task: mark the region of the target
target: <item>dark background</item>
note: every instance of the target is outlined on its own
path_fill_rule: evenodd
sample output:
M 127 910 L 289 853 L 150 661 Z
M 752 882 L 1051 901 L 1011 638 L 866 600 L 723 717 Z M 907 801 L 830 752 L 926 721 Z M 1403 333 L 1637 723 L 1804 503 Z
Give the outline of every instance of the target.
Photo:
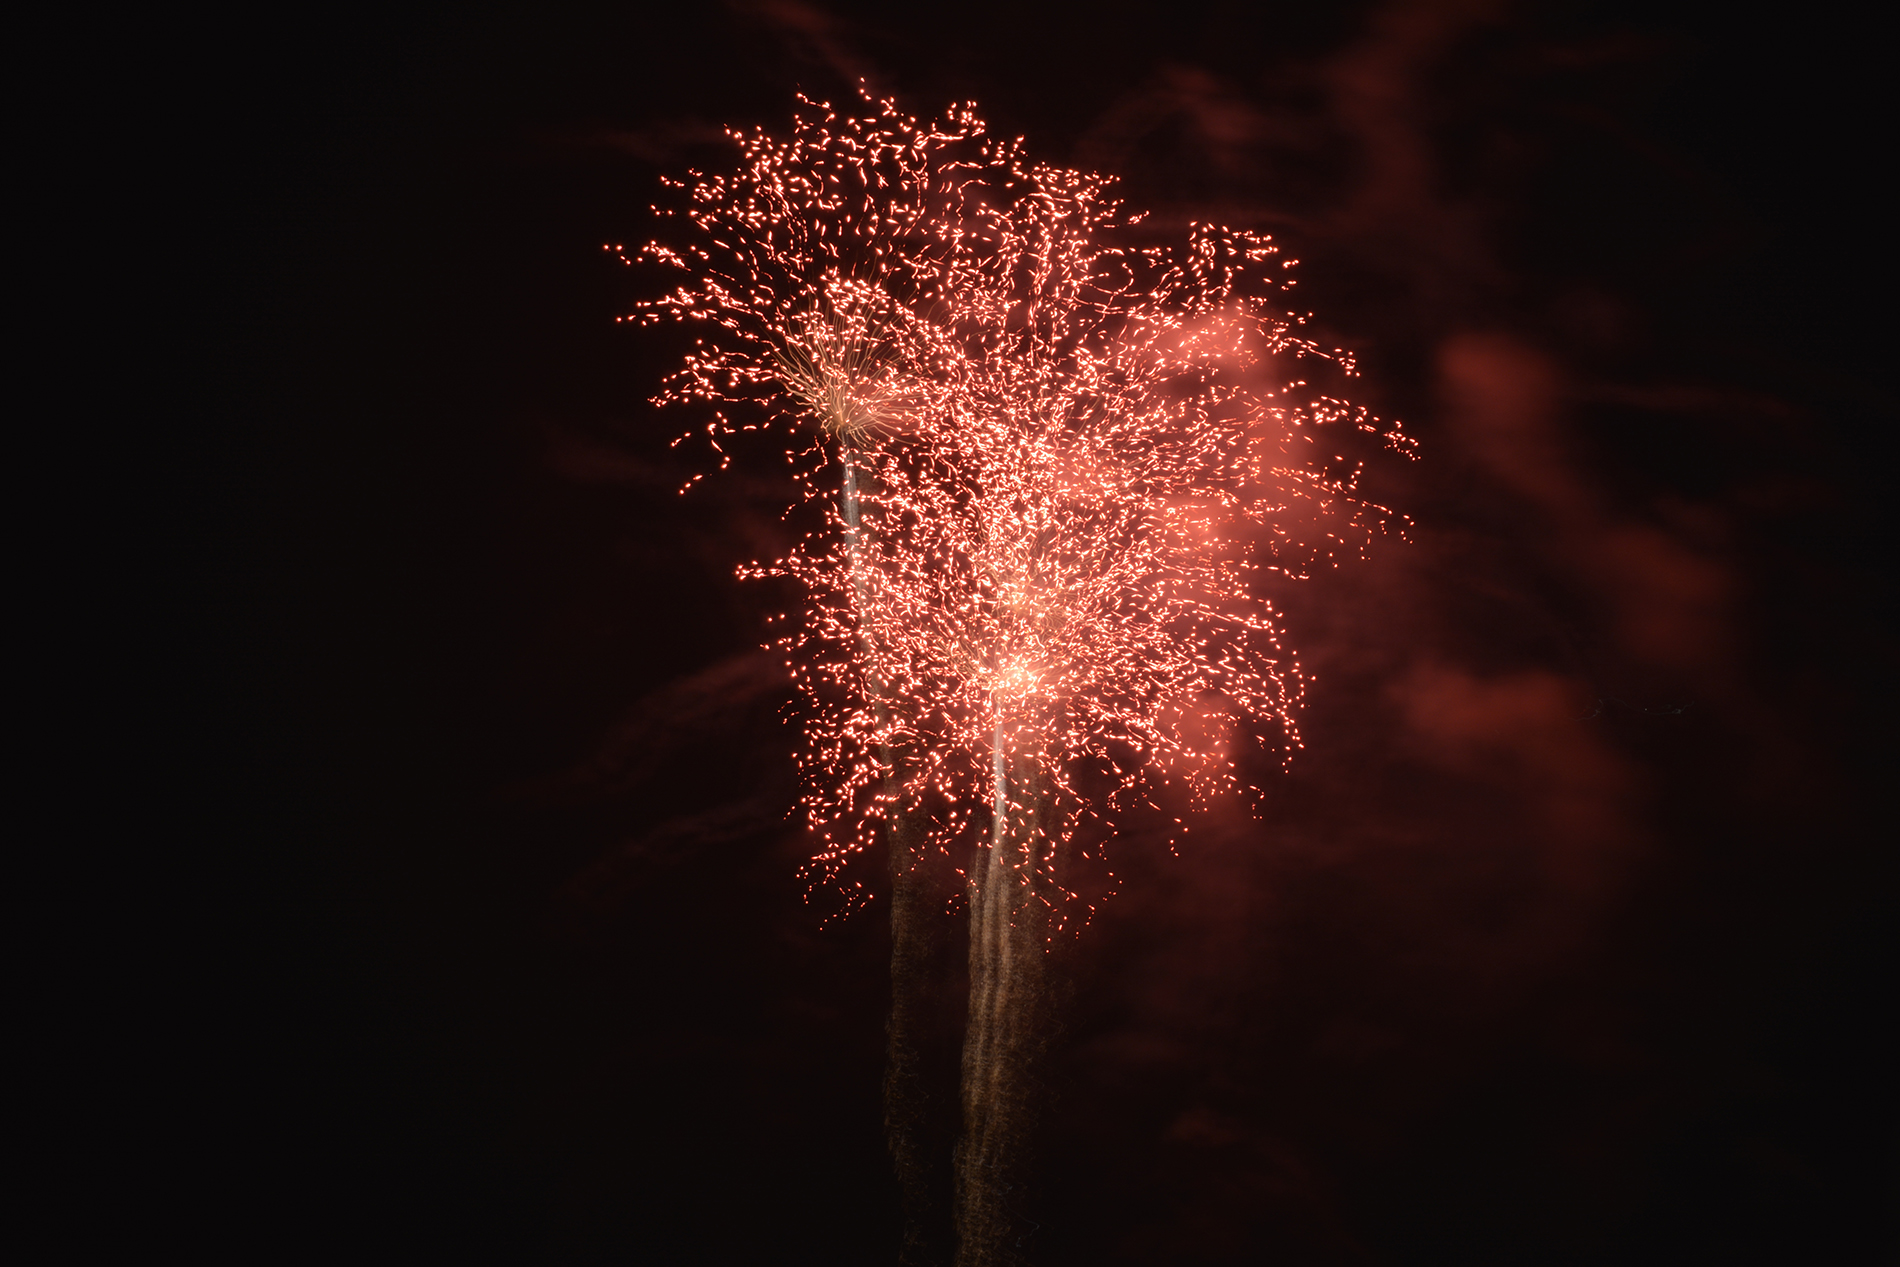
M 785 125 L 794 89 L 842 100 L 860 75 L 920 115 L 966 97 L 1041 158 L 1111 169 L 1165 223 L 1198 216 L 1273 231 L 1292 255 L 1322 336 L 1359 352 L 1357 398 L 1419 438 L 1422 458 L 1371 472 L 1371 492 L 1412 516 L 1411 540 L 1276 595 L 1315 682 L 1290 770 L 1262 761 L 1260 819 L 1222 807 L 1178 860 L 1128 841 L 1122 892 L 1057 960 L 1069 990 L 1024 1230 L 1036 1262 L 1213 1264 L 1876 1263 L 1894 1250 L 1891 828 L 1877 809 L 1894 701 L 1883 459 L 1894 418 L 1875 21 L 1837 3 L 1746 19 L 1730 8 L 1432 0 L 1320 5 L 971 4 L 917 8 L 784 3 L 323 8 L 193 26 L 208 47 L 185 148 L 229 189 L 193 226 L 217 307 L 202 353 L 215 372 L 189 508 L 216 531 L 198 578 L 221 685 L 199 702 L 221 725 L 198 774 L 208 830 L 236 846 L 203 872 L 203 1105 L 180 1120 L 216 1161 L 188 1210 L 206 1253 L 259 1262 L 736 1263 L 893 1261 L 897 1208 L 878 1121 L 887 940 L 881 905 L 840 924 L 803 899 L 786 687 L 754 650 L 774 595 L 731 578 L 780 533 L 770 473 L 738 472 L 674 496 L 705 455 L 667 445 L 689 423 L 645 404 L 677 344 L 613 324 L 639 288 L 599 247 L 644 241 L 658 174 L 722 161 L 720 125 Z M 945 981 L 943 1072 L 954 1062 L 957 982 Z

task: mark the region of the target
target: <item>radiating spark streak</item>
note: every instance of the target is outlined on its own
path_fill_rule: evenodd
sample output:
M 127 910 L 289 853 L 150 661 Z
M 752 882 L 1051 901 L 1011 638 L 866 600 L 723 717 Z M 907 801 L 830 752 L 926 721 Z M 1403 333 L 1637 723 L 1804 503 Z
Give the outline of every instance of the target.
M 990 138 L 971 104 L 926 124 L 870 97 L 861 116 L 802 98 L 790 138 L 734 131 L 739 167 L 674 183 L 684 240 L 629 253 L 686 275 L 671 292 L 638 307 L 637 320 L 693 322 L 703 331 L 655 401 L 711 407 L 705 431 L 723 469 L 743 432 L 777 435 L 800 488 L 790 517 L 807 528 L 783 557 L 742 567 L 741 576 L 791 578 L 808 599 L 779 642 L 808 705 L 804 807 L 820 843 L 806 878 L 835 885 L 899 813 L 911 817 L 916 848 L 946 850 L 986 824 L 992 842 L 1026 850 L 1025 882 L 1062 905 L 1055 864 L 1090 820 L 1105 823 L 1178 781 L 1197 806 L 1240 786 L 1226 742 L 1189 723 L 1213 700 L 1270 746 L 1294 750 L 1304 681 L 1274 609 L 1253 590 L 1261 571 L 1302 578 L 1397 520 L 1357 494 L 1361 463 L 1342 450 L 1356 434 L 1405 450 L 1400 431 L 1342 400 L 1308 391 L 1297 364 L 1318 358 L 1353 373 L 1350 357 L 1300 335 L 1305 318 L 1275 306 L 1290 279 L 1269 237 L 1194 221 L 1176 249 L 1144 244 L 1105 176 L 1030 162 L 1020 141 Z M 1117 785 L 1097 804 L 1078 791 L 1080 770 L 1113 772 Z M 1004 826 L 1033 793 L 1037 838 L 1018 842 Z

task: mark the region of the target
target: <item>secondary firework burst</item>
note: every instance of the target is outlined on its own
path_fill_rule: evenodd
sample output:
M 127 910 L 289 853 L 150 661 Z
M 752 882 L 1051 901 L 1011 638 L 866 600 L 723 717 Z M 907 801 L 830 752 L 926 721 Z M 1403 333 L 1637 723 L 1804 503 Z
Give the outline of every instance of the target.
M 1390 524 L 1391 514 L 1360 499 L 1347 443 L 1366 436 L 1402 448 L 1403 436 L 1349 404 L 1305 391 L 1302 361 L 1352 362 L 1302 336 L 1302 318 L 1283 309 L 1287 262 L 1265 236 L 1198 222 L 1170 249 L 1114 198 L 1108 177 L 1029 161 L 1020 142 L 990 137 L 972 105 L 924 123 L 876 100 L 854 115 L 802 98 L 789 138 L 734 131 L 738 168 L 674 182 L 683 233 L 633 254 L 683 271 L 683 281 L 630 319 L 692 322 L 703 333 L 656 401 L 709 408 L 703 431 L 724 466 L 743 432 L 775 435 L 810 507 L 824 517 L 788 554 L 742 571 L 797 580 L 809 601 L 788 615 L 781 645 L 809 705 L 805 808 L 820 840 L 810 878 L 862 900 L 848 865 L 879 842 L 893 814 L 912 815 L 916 848 L 950 851 L 999 816 L 998 761 L 1033 773 L 1041 804 L 1034 868 L 1047 883 L 1081 830 L 1179 780 L 1198 801 L 1237 785 L 1222 727 L 1192 724 L 1212 710 L 1281 750 L 1297 748 L 1302 679 L 1272 607 L 1254 591 L 1259 569 L 1300 576 Z M 1082 771 L 1108 776 L 1094 797 L 1078 791 Z

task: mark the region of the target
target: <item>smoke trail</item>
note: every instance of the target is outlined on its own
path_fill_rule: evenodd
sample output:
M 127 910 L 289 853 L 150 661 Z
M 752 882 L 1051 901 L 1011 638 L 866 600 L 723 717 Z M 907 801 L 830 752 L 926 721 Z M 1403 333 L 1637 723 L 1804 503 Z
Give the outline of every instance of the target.
M 1039 891 L 1038 849 L 1044 808 L 1036 755 L 1011 752 L 1000 715 L 993 738 L 993 828 L 988 847 L 978 847 L 970 875 L 970 1000 L 962 1063 L 963 1135 L 956 1152 L 957 1267 L 990 1267 L 1024 1261 L 1020 1252 L 1031 1226 L 1017 1211 L 1024 1186 L 1037 1061 L 1048 1039 L 1042 1017 L 1047 1005 L 1046 973 L 1047 897 Z

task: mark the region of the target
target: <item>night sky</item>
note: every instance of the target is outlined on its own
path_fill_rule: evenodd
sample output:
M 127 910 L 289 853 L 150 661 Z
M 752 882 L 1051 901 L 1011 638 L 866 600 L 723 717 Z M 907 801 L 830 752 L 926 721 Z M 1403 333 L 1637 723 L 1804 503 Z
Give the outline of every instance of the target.
M 840 923 L 804 900 L 789 685 L 757 647 L 777 593 L 731 574 L 782 541 L 778 473 L 740 470 L 674 495 L 704 455 L 668 445 L 691 421 L 647 405 L 679 341 L 613 323 L 648 286 L 599 248 L 647 240 L 659 174 L 725 163 L 721 125 L 785 127 L 796 91 L 843 101 L 861 76 L 918 115 L 966 98 L 1039 157 L 1113 172 L 1162 225 L 1209 218 L 1273 233 L 1291 256 L 1321 340 L 1357 351 L 1355 398 L 1417 437 L 1421 458 L 1372 470 L 1369 492 L 1414 521 L 1361 562 L 1273 592 L 1313 683 L 1295 761 L 1257 760 L 1258 818 L 1229 807 L 1199 823 L 1179 858 L 1126 841 L 1121 892 L 1054 959 L 1064 993 L 1023 1230 L 1041 1264 L 1863 1264 L 1894 1253 L 1894 866 L 1887 812 L 1895 655 L 1881 458 L 1893 424 L 1889 247 L 1874 24 L 1833 3 L 1743 21 L 1728 7 L 1407 0 L 1329 5 L 972 3 L 916 7 L 764 0 L 749 5 L 333 7 L 270 18 L 203 91 L 199 144 L 234 180 L 214 218 L 231 299 L 214 336 L 217 619 L 226 623 L 215 825 L 235 846 L 206 882 L 224 938 L 212 982 L 220 1196 L 204 1203 L 204 1247 L 249 1262 L 892 1263 L 898 1210 L 879 1123 L 888 940 L 882 904 Z M 938 1073 L 950 1093 L 962 1007 L 954 968 L 943 978 Z

